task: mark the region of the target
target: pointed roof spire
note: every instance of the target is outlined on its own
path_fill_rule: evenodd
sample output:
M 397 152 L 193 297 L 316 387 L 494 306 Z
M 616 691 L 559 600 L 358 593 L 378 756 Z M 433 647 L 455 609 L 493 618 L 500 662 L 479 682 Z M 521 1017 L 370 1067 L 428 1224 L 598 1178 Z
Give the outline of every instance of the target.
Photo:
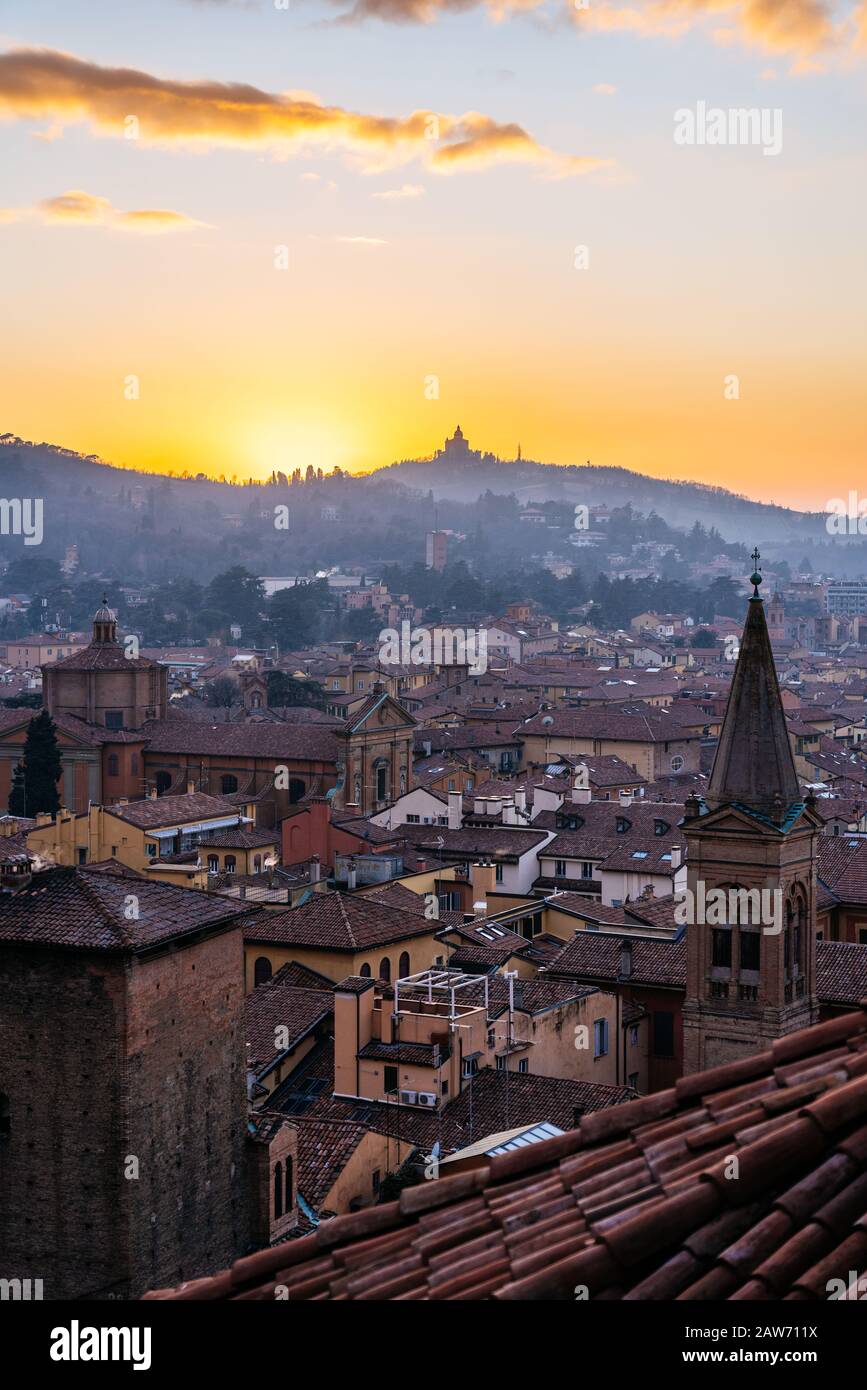
M 763 578 L 758 568 L 759 553 L 755 550 L 752 557 L 755 568 L 750 578 L 755 590 L 750 599 L 737 664 L 705 800 L 713 807 L 737 801 L 776 820 L 782 819 L 791 804 L 802 800 L 783 709 L 762 599 L 758 590 Z

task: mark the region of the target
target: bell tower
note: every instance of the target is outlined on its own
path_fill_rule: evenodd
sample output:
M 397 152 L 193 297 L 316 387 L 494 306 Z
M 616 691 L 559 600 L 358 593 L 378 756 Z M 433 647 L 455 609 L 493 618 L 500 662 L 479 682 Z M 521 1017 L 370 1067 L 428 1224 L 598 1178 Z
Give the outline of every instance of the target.
M 774 1039 L 815 1023 L 818 1011 L 815 989 L 817 836 L 822 825 L 811 801 L 802 799 L 789 740 L 759 585 L 763 582 L 755 550 L 753 585 L 737 664 L 706 796 L 688 798 L 682 825 L 688 847 L 688 893 L 678 912 L 686 923 L 687 981 L 683 1011 L 684 1069 L 687 1074 L 766 1049 Z

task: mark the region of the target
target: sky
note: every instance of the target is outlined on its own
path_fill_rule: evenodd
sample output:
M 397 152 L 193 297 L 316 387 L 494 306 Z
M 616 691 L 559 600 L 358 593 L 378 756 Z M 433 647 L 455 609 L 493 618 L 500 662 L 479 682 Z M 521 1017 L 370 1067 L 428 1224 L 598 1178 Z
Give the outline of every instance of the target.
M 306 466 L 362 471 L 434 451 L 459 422 L 474 447 L 551 462 L 600 464 L 718 485 L 767 501 L 816 508 L 865 486 L 866 245 L 867 0 L 308 0 L 156 0 L 120 7 L 115 0 L 0 0 L 0 283 L 3 307 L 0 430 L 143 469 L 261 477 Z M 725 113 L 747 109 L 765 113 L 751 140 L 736 140 Z

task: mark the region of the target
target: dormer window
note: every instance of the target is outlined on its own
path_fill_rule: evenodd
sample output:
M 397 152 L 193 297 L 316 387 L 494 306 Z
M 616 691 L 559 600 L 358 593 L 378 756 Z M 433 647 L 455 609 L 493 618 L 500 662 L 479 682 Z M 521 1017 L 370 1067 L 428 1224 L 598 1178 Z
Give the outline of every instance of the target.
M 616 822 L 616 832 L 619 834 L 626 834 L 631 828 L 631 822 L 624 817 L 618 815 Z
M 667 822 L 658 819 L 654 821 L 654 834 L 657 836 L 662 836 L 668 833 L 671 827 Z

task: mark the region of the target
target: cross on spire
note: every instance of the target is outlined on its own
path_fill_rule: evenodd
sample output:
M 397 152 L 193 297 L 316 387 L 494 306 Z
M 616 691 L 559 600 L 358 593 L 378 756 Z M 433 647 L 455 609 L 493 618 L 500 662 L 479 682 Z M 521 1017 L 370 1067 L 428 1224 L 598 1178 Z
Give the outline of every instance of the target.
M 757 546 L 752 553 L 751 558 L 753 563 L 754 569 L 749 582 L 753 584 L 754 588 L 754 593 L 752 597 L 756 599 L 760 598 L 758 586 L 762 583 L 762 574 L 758 567 L 760 558 L 761 558 Z

